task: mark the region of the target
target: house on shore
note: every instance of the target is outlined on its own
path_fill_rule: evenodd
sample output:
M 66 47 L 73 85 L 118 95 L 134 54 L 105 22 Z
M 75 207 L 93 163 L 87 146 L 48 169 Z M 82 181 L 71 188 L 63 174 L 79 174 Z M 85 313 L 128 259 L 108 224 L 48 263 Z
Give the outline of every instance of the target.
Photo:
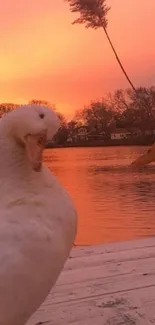
M 141 132 L 138 128 L 134 127 L 129 129 L 123 128 L 116 128 L 111 134 L 111 140 L 130 139 L 128 138 L 135 137 L 141 136 Z
M 128 138 L 132 135 L 131 134 L 127 129 L 123 128 L 116 128 L 111 134 L 111 140 L 127 139 Z
M 87 141 L 88 139 L 88 131 L 86 126 L 81 126 L 75 129 L 71 132 L 70 133 L 68 137 L 67 142 L 70 143 L 81 141 Z
M 102 132 L 95 132 L 95 130 L 92 130 L 92 132 L 90 132 L 87 126 L 81 126 L 77 128 L 73 130 L 75 131 L 70 132 L 70 133 L 67 140 L 68 143 L 82 142 L 89 141 L 89 142 L 96 141 L 104 140 L 105 138 L 105 132 L 101 131 Z

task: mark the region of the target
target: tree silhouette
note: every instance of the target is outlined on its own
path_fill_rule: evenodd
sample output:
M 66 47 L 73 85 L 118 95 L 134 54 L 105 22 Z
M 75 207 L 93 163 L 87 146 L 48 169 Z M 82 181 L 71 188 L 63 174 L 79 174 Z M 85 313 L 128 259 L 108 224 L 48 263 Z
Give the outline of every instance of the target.
M 89 132 L 96 134 L 101 134 L 99 133 L 103 132 L 107 135 L 111 134 L 110 133 L 110 131 L 114 123 L 114 113 L 109 108 L 104 100 L 100 101 L 93 101 L 89 104 L 91 105 L 86 106 L 81 110 L 79 111 L 78 118 L 83 121 L 84 125 L 86 125 L 88 128 Z
M 125 70 L 122 63 L 121 62 L 112 42 L 108 32 L 107 29 L 108 24 L 107 15 L 110 9 L 111 8 L 107 6 L 106 1 L 107 0 L 64 0 L 69 3 L 71 12 L 76 13 L 78 12 L 80 15 L 78 18 L 73 21 L 73 24 L 85 24 L 86 29 L 87 28 L 92 28 L 94 29 L 103 28 L 106 36 L 109 42 L 117 61 L 126 78 L 134 91 L 136 92 L 136 90 L 133 84 Z
M 4 117 L 2 116 L 18 108 L 19 106 L 18 104 L 8 103 L 0 103 L 0 118 Z

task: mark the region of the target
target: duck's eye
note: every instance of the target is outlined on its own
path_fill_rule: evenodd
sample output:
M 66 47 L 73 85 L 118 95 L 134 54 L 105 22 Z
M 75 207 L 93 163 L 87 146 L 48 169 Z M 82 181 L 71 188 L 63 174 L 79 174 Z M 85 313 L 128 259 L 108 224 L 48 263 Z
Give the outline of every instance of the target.
M 42 120 L 44 118 L 44 114 L 42 113 L 40 113 L 39 116 Z

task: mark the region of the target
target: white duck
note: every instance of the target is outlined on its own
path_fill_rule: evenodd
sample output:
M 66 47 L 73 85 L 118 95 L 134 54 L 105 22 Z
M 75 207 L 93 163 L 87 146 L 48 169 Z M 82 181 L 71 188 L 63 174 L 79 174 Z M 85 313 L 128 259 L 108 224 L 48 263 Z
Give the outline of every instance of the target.
M 73 245 L 76 234 L 77 226 L 77 214 L 71 199 L 66 191 L 59 183 L 47 168 L 42 166 L 42 153 L 46 143 L 47 139 L 51 139 L 59 126 L 59 121 L 55 112 L 45 107 L 35 106 L 24 106 L 6 115 L 0 122 L 0 325 L 24 325 L 29 318 L 42 303 L 55 283 L 61 271 Z

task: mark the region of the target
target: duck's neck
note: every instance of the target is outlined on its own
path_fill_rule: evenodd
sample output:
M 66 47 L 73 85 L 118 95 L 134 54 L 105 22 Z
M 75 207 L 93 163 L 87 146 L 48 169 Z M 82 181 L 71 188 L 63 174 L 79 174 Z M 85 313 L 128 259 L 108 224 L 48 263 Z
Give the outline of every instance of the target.
M 38 173 L 33 171 L 32 167 L 29 160 L 25 149 L 18 144 L 14 138 L 8 136 L 2 128 L 0 126 L 0 205 L 5 205 L 9 197 L 13 200 L 19 199 L 23 199 L 24 196 L 28 198 L 29 194 L 38 192 L 42 181 L 42 171 Z
M 20 145 L 18 145 L 14 139 L 11 139 L 0 134 L 0 182 L 6 179 L 8 177 L 9 181 L 17 179 L 27 178 L 32 171 L 32 169 L 29 161 L 25 151 Z

